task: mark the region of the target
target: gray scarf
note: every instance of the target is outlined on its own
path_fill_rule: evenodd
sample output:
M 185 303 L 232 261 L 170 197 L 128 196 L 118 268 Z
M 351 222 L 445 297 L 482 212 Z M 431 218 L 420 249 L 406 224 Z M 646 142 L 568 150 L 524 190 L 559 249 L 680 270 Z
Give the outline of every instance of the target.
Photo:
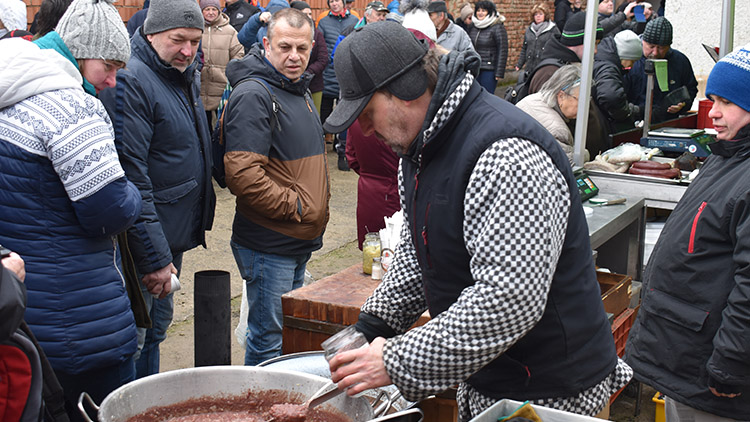
M 533 22 L 532 21 L 530 28 L 534 33 L 538 35 L 539 34 L 545 30 L 549 26 L 550 22 L 548 21 L 544 21 L 538 24 Z

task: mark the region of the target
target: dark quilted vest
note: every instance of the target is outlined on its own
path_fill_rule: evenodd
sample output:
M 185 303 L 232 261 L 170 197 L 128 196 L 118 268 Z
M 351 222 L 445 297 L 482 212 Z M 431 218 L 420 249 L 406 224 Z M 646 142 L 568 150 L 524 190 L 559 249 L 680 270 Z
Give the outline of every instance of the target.
M 574 177 L 567 158 L 552 136 L 534 120 L 509 103 L 485 92 L 475 82 L 453 116 L 438 133 L 417 148 L 413 156 L 402 160 L 406 199 L 406 205 L 413 242 L 419 259 L 430 314 L 435 317 L 454 303 L 464 288 L 474 284 L 470 269 L 470 258 L 463 241 L 464 195 L 471 173 L 480 155 L 497 140 L 512 137 L 526 138 L 544 149 L 567 180 L 571 194 L 571 207 L 564 245 L 552 282 L 544 314 L 536 326 L 508 350 L 469 378 L 467 382 L 483 394 L 497 399 L 506 398 L 520 400 L 573 396 L 598 383 L 614 370 L 617 358 L 609 324 L 602 306 L 599 286 L 596 279 L 586 221 Z M 421 167 L 414 157 L 421 153 Z

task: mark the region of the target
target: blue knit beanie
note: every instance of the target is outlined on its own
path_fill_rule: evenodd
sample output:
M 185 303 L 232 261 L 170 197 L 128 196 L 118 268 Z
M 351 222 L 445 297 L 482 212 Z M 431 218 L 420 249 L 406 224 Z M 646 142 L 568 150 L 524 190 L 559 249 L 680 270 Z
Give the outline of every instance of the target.
M 739 50 L 731 53 L 724 57 L 715 64 L 709 76 L 705 90 L 706 96 L 715 95 L 726 99 L 737 105 L 743 109 L 750 112 L 750 44 Z

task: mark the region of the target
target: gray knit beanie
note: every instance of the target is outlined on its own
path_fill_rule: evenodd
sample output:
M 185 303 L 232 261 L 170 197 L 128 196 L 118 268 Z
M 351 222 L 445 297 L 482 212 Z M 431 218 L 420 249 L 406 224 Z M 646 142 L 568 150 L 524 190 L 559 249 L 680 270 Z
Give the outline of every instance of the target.
M 195 28 L 203 31 L 204 27 L 204 19 L 202 15 L 201 8 L 196 0 L 152 0 L 143 25 L 143 31 L 146 35 L 158 33 L 177 28 Z
M 614 38 L 618 55 L 621 60 L 639 60 L 643 54 L 642 45 L 641 41 L 637 34 L 630 30 L 623 30 L 615 35 Z
M 125 26 L 118 12 L 110 0 L 74 0 L 60 19 L 55 29 L 75 59 L 98 59 L 113 60 L 127 63 L 130 56 L 130 40 Z

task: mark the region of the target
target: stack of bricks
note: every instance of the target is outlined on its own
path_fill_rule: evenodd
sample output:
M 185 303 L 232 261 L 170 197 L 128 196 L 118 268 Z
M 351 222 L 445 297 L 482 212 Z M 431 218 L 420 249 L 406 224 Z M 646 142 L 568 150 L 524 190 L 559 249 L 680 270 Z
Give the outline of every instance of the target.
M 118 10 L 121 17 L 125 23 L 137 12 L 142 8 L 143 4 L 143 0 L 119 0 L 115 3 L 114 3 Z
M 500 14 L 504 15 L 506 19 L 504 23 L 508 33 L 509 49 L 507 65 L 508 69 L 513 69 L 518 60 L 523 43 L 525 31 L 531 22 L 530 11 L 533 5 L 541 2 L 547 6 L 552 16 L 554 12 L 554 0 L 504 0 L 495 4 Z M 143 0 L 118 0 L 115 4 L 124 22 L 128 21 L 136 12 L 142 8 Z M 30 25 L 41 4 L 42 0 L 23 0 L 27 5 L 27 18 Z M 313 11 L 313 16 L 317 17 L 319 13 L 327 9 L 327 0 L 307 0 Z M 449 10 L 454 17 L 458 17 L 460 8 L 465 4 L 466 0 L 447 0 Z M 364 9 L 369 0 L 355 0 L 352 8 L 362 17 Z M 222 6 L 225 0 L 221 0 Z M 261 4 L 267 4 L 266 0 Z M 472 0 L 471 4 L 477 1 Z

